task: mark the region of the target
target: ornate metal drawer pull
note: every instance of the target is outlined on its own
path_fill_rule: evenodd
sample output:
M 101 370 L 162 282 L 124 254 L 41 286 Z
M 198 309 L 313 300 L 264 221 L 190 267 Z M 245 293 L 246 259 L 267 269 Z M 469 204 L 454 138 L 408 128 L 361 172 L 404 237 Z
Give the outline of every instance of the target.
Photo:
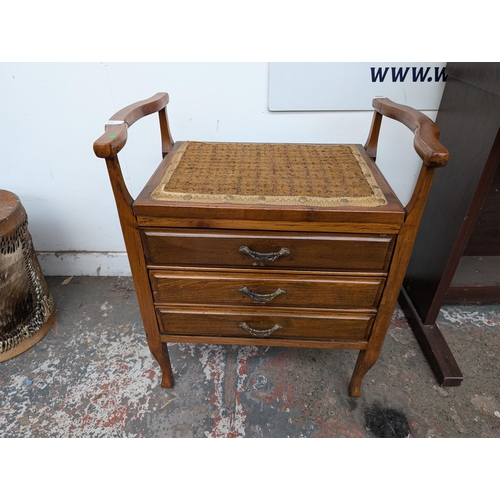
M 249 290 L 246 286 L 242 286 L 238 288 L 238 292 L 245 294 L 253 300 L 260 303 L 266 303 L 271 301 L 275 298 L 281 295 L 286 293 L 286 290 L 279 288 L 274 292 L 269 294 L 259 294 Z
M 258 330 L 253 328 L 245 322 L 240 322 L 237 326 L 248 332 L 253 336 L 259 338 L 265 338 L 269 336 L 276 331 L 284 327 L 280 324 L 275 324 L 274 326 L 269 329 L 265 330 Z
M 246 246 L 242 246 L 238 249 L 241 254 L 247 255 L 254 259 L 255 261 L 264 263 L 273 262 L 277 259 L 281 257 L 290 255 L 290 249 L 283 247 L 278 252 L 270 253 L 263 253 L 254 251 Z

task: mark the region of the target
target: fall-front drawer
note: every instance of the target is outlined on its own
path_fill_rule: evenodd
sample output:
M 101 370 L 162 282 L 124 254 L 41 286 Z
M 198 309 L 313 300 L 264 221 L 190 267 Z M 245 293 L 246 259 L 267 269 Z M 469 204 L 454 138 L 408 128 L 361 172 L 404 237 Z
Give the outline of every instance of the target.
M 376 308 L 385 282 L 384 277 L 350 277 L 295 274 L 291 276 L 277 273 L 267 273 L 239 272 L 235 273 L 223 272 L 202 272 L 194 273 L 178 271 L 150 271 L 150 278 L 155 303 L 172 304 L 241 305 L 247 306 L 262 305 L 281 307 L 309 307 L 339 309 L 344 308 L 371 309 Z
M 166 230 L 142 230 L 142 236 L 147 264 L 155 266 L 204 266 L 250 268 L 260 267 L 290 269 L 353 270 L 379 272 L 385 271 L 390 261 L 394 240 L 392 236 L 376 235 L 305 233 L 279 233 L 199 230 L 200 231 Z
M 324 340 L 367 340 L 374 315 L 370 314 L 299 310 L 295 309 L 291 311 L 279 308 L 267 309 L 264 315 L 262 308 L 233 308 L 229 309 L 213 307 L 209 308 L 167 308 L 157 307 L 157 312 L 161 333 L 165 335 L 171 335 L 232 337 Z

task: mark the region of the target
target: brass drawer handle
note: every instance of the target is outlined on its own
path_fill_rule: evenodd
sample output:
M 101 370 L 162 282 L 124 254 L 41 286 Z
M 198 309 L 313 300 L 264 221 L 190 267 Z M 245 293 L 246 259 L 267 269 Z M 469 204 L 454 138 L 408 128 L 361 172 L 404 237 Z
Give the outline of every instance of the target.
M 284 327 L 280 324 L 275 324 L 274 326 L 269 329 L 265 330 L 258 330 L 253 328 L 245 322 L 240 322 L 237 326 L 248 332 L 253 336 L 259 338 L 265 338 L 269 336 L 276 331 Z
M 279 288 L 274 292 L 269 294 L 259 294 L 254 292 L 250 290 L 245 286 L 238 287 L 238 291 L 246 295 L 256 302 L 262 303 L 266 303 L 271 301 L 275 298 L 281 295 L 286 293 L 286 290 Z
M 270 253 L 264 253 L 253 251 L 249 247 L 245 246 L 240 246 L 238 250 L 241 254 L 247 255 L 254 259 L 255 261 L 263 263 L 273 262 L 277 259 L 281 257 L 290 255 L 290 249 L 283 247 L 278 252 Z

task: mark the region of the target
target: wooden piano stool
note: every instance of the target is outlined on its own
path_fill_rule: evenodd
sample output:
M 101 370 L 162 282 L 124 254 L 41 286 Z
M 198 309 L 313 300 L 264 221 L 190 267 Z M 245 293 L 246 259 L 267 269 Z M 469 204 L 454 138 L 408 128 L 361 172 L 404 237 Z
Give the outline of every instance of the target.
M 377 360 L 393 314 L 435 169 L 446 164 L 450 153 L 438 142 L 439 130 L 430 119 L 418 111 L 383 98 L 373 99 L 374 117 L 366 145 L 340 144 L 279 144 L 176 142 L 171 139 L 166 112 L 169 94 L 161 93 L 125 108 L 111 117 L 104 134 L 93 144 L 96 156 L 106 159 L 149 347 L 162 370 L 162 387 L 174 387 L 167 342 L 179 342 L 350 349 L 359 351 L 349 387 L 350 396 L 360 397 L 362 379 Z M 403 207 L 374 162 L 382 116 L 397 120 L 414 131 L 414 146 L 423 163 L 410 203 Z M 127 191 L 117 155 L 126 143 L 128 128 L 140 118 L 158 111 L 164 160 L 135 201 Z

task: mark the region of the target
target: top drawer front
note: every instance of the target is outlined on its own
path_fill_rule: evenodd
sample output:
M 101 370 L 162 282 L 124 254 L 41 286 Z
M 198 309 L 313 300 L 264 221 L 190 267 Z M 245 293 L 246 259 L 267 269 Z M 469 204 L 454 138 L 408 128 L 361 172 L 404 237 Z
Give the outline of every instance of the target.
M 291 233 L 280 233 L 222 231 L 144 230 L 142 234 L 147 262 L 151 265 L 166 266 L 206 266 L 240 268 L 307 269 L 316 270 L 349 270 L 383 272 L 387 270 L 395 238 L 390 236 L 345 234 Z

